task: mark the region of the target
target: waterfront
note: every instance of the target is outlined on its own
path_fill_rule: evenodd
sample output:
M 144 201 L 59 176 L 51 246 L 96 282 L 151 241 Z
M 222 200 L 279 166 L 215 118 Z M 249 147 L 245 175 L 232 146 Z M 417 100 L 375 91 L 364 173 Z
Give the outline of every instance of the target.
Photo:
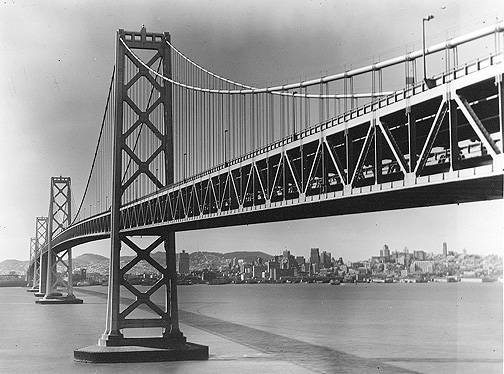
M 178 372 L 245 372 L 338 373 L 384 372 L 395 373 L 502 373 L 502 283 L 470 284 L 428 284 L 365 284 L 332 286 L 327 284 L 227 285 L 218 286 L 198 285 L 179 287 L 180 314 L 182 330 L 189 340 L 210 346 L 210 361 L 194 363 L 160 363 L 125 365 L 85 365 L 72 362 L 72 350 L 81 346 L 95 343 L 104 326 L 105 300 L 105 287 L 78 288 L 76 292 L 86 300 L 83 306 L 41 306 L 32 304 L 33 296 L 20 288 L 5 288 L 0 290 L 3 300 L 0 306 L 2 326 L 0 372 L 45 372 L 59 372 L 63 370 L 86 373 L 133 372 L 138 369 L 147 372 L 161 372 L 169 369 Z M 156 294 L 158 301 L 163 296 Z

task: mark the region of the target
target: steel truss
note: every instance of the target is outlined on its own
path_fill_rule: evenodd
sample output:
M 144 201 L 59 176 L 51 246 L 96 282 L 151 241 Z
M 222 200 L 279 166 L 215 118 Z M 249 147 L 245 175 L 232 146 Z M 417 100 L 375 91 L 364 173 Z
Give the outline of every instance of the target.
M 251 154 L 219 166 L 207 172 L 127 204 L 121 208 L 119 227 L 122 232 L 139 233 L 154 232 L 162 227 L 213 227 L 210 222 L 226 216 L 241 217 L 239 222 L 248 223 L 246 218 L 261 210 L 270 211 L 318 201 L 352 198 L 364 192 L 378 196 L 382 190 L 412 188 L 421 183 L 428 185 L 432 180 L 449 178 L 456 180 L 475 174 L 478 168 L 491 167 L 491 175 L 502 175 L 503 101 L 503 72 L 502 55 L 494 56 L 457 68 L 439 77 L 435 88 L 413 87 L 386 99 L 380 100 L 304 131 L 300 136 L 293 136 Z M 107 237 L 110 225 L 110 217 L 105 213 L 77 224 L 58 238 L 61 244 L 72 238 Z M 502 195 L 502 191 L 492 190 L 492 199 Z M 275 220 L 263 215 L 260 221 Z M 315 212 L 297 216 L 317 216 Z M 373 210 L 372 205 L 359 211 Z M 447 197 L 445 202 L 457 202 Z M 233 224 L 231 219 L 224 224 Z
M 187 341 L 179 329 L 176 282 L 175 255 L 175 231 L 160 230 L 149 245 L 144 248 L 135 242 L 135 237 L 120 232 L 121 207 L 127 198 L 126 191 L 137 182 L 142 183 L 149 182 L 160 188 L 170 185 L 173 181 L 173 152 L 171 98 L 171 85 L 163 81 L 159 83 L 146 68 L 141 65 L 122 44 L 121 40 L 132 50 L 143 50 L 151 53 L 148 64 L 152 66 L 157 63 L 162 67 L 164 76 L 171 76 L 171 51 L 166 41 L 170 40 L 169 33 L 159 34 L 149 33 L 143 28 L 140 33 L 136 33 L 119 30 L 116 43 L 116 114 L 114 132 L 113 157 L 113 194 L 110 225 L 111 237 L 111 256 L 106 330 L 98 342 L 103 346 L 119 346 L 130 345 L 163 348 L 168 348 L 182 345 Z M 159 273 L 160 279 L 145 292 L 134 287 L 128 280 L 128 275 L 134 266 L 144 261 Z M 149 154 L 140 156 L 135 143 L 127 140 L 135 133 L 139 138 L 143 127 L 155 137 L 155 145 Z M 125 338 L 122 329 L 160 327 L 163 336 L 139 338 Z M 147 105 L 143 106 L 140 98 L 135 97 L 129 90 L 142 79 L 150 83 L 151 91 Z M 133 294 L 136 300 L 124 309 L 120 310 L 121 287 Z M 141 305 L 145 305 L 157 315 L 150 318 L 134 318 L 134 313 Z M 134 252 L 135 257 L 128 264 L 121 266 L 120 261 L 121 249 L 128 248 Z M 159 306 L 151 300 L 152 293 L 163 288 L 166 296 L 165 306 Z M 166 265 L 161 264 L 151 256 L 152 251 L 159 247 L 164 248 Z M 137 72 L 130 77 L 125 72 L 126 58 L 137 67 Z M 163 170 L 152 170 L 151 166 L 159 156 L 164 158 Z M 135 113 L 137 120 L 129 123 L 123 110 L 126 106 Z M 159 124 L 150 116 L 158 107 L 162 107 L 163 116 Z M 123 162 L 122 154 L 128 155 L 129 162 Z M 136 170 L 128 174 L 130 164 L 134 165 L 131 170 Z M 150 97 L 158 98 L 151 103 Z
M 36 217 L 35 222 L 35 241 L 36 251 L 38 254 L 38 274 L 37 278 L 38 282 L 38 294 L 35 296 L 44 296 L 46 291 L 47 269 L 47 253 L 44 253 L 43 249 L 46 245 L 47 241 L 47 233 L 48 225 L 47 227 L 48 217 Z
M 472 92 L 467 89 L 445 91 L 427 101 L 407 108 L 407 112 L 403 110 L 382 115 L 374 113 L 370 120 L 331 133 L 322 131 L 314 140 L 303 142 L 254 158 L 248 163 L 229 166 L 219 171 L 173 188 L 167 192 L 152 198 L 147 198 L 123 208 L 121 225 L 122 229 L 133 229 L 165 222 L 203 218 L 208 215 L 219 215 L 227 211 L 242 211 L 249 207 L 270 206 L 275 203 L 290 200 L 306 201 L 309 197 L 401 180 L 412 179 L 441 172 L 451 172 L 474 166 L 491 163 L 499 167 L 502 154 L 501 127 L 502 119 L 499 112 L 497 89 L 492 80 L 481 83 L 480 88 L 487 91 L 481 96 L 468 100 L 463 94 Z
M 44 299 L 60 298 L 61 294 L 58 291 L 58 287 L 64 288 L 67 294 L 64 298 L 69 299 L 76 298 L 73 294 L 72 265 L 72 248 L 67 248 L 59 253 L 52 249 L 52 239 L 65 230 L 71 223 L 71 177 L 51 177 L 49 213 L 47 221 L 47 271 L 46 290 Z M 58 274 L 58 263 L 64 271 Z
M 30 258 L 29 267 L 27 273 L 27 285 L 32 286 L 31 290 L 37 290 L 38 282 L 39 261 L 36 244 L 36 239 L 32 237 L 30 240 Z

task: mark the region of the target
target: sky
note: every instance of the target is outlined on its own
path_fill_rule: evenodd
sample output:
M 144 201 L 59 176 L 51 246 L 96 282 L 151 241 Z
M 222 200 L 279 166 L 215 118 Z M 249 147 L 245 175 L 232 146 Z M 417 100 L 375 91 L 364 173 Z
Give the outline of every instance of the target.
M 113 65 L 115 33 L 116 29 L 139 30 L 144 23 L 148 31 L 169 31 L 175 45 L 198 63 L 221 75 L 254 85 L 279 84 L 368 64 L 379 59 L 396 56 L 421 47 L 421 19 L 428 14 L 436 15 L 428 26 L 427 42 L 432 43 L 486 26 L 504 18 L 504 4 L 501 0 L 459 1 L 409 1 L 399 0 L 375 1 L 241 0 L 182 0 L 138 2 L 126 1 L 32 1 L 2 0 L 0 6 L 0 160 L 0 261 L 12 258 L 23 260 L 29 258 L 29 238 L 34 236 L 35 216 L 47 215 L 50 176 L 71 176 L 76 202 L 81 197 L 97 138 Z M 206 250 L 226 252 L 237 250 L 260 250 L 273 254 L 289 248 L 294 255 L 309 255 L 309 247 L 317 247 L 347 259 L 357 260 L 376 254 L 385 243 L 393 250 L 420 249 L 439 252 L 445 240 L 450 249 L 482 254 L 502 252 L 502 224 L 504 216 L 502 200 L 458 205 L 403 210 L 179 233 L 177 237 L 178 250 Z M 74 254 L 93 252 L 108 255 L 109 242 L 103 241 L 74 248 Z

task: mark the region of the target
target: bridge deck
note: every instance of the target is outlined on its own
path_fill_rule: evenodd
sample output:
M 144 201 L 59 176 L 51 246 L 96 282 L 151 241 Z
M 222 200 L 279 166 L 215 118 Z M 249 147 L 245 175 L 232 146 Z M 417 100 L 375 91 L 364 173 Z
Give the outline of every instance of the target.
M 233 161 L 129 203 L 121 208 L 121 230 L 130 234 L 156 234 L 169 228 L 176 231 L 295 219 L 447 204 L 502 198 L 502 147 L 499 131 L 499 117 L 495 76 L 503 73 L 502 55 L 492 56 L 440 76 L 438 86 L 427 91 L 422 85 L 368 105 L 239 159 Z M 110 213 L 104 212 L 74 224 L 53 240 L 53 249 L 58 252 L 80 243 L 107 238 L 110 230 Z M 454 120 L 458 125 L 458 146 L 452 151 L 448 134 L 447 121 L 443 113 L 438 127 L 439 135 L 432 137 L 431 151 L 424 155 L 420 146 L 429 142 L 430 134 L 436 126 L 437 115 L 451 105 L 456 95 L 460 106 Z M 467 117 L 461 113 L 465 104 L 493 136 L 493 150 L 477 141 Z M 373 134 L 380 131 L 380 144 L 380 168 L 364 155 L 367 141 L 372 150 Z M 416 113 L 416 152 L 408 149 L 409 123 L 404 114 L 409 108 Z M 451 151 L 459 153 L 456 165 L 450 165 Z M 367 153 L 379 152 L 376 139 L 375 150 Z M 418 158 L 416 169 L 412 159 Z M 450 105 L 444 103 L 451 97 Z

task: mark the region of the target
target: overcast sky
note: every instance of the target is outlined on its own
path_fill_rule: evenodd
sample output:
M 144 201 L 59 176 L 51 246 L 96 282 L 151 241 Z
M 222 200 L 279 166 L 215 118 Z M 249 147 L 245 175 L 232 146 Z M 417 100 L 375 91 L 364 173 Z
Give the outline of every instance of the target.
M 96 142 L 114 59 L 114 37 L 116 29 L 139 30 L 144 23 L 149 31 L 169 31 L 176 46 L 204 66 L 217 73 L 240 81 L 258 85 L 298 80 L 302 77 L 314 77 L 324 73 L 336 73 L 350 66 L 355 67 L 421 47 L 421 18 L 431 12 L 436 18 L 428 24 L 428 42 L 435 42 L 491 24 L 504 17 L 504 0 L 459 1 L 259 1 L 155 1 L 143 2 L 109 1 L 23 1 L 5 0 L 0 3 L 0 160 L 0 261 L 8 258 L 27 259 L 29 254 L 29 238 L 34 235 L 35 216 L 47 215 L 50 176 L 71 176 L 75 199 L 80 199 Z M 503 213 L 501 201 L 481 203 L 366 214 L 177 234 L 178 249 L 227 251 L 238 250 L 262 250 L 273 254 L 287 248 L 297 255 L 308 255 L 311 245 L 347 259 L 365 258 L 376 253 L 387 242 L 392 250 L 405 248 L 440 251 L 444 240 L 451 249 L 480 253 L 501 251 Z M 77 247 L 73 253 L 92 251 L 108 255 L 108 241 Z

